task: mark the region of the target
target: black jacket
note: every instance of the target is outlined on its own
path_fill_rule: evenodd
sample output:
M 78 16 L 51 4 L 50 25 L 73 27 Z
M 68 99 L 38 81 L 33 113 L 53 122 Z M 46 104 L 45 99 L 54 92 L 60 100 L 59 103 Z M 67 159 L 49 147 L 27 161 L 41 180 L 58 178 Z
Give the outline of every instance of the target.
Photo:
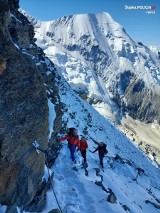
M 102 145 L 104 146 L 97 145 L 99 146 L 93 151 L 94 154 L 97 150 L 99 154 L 99 155 L 104 156 L 106 154 L 107 154 L 106 144 Z

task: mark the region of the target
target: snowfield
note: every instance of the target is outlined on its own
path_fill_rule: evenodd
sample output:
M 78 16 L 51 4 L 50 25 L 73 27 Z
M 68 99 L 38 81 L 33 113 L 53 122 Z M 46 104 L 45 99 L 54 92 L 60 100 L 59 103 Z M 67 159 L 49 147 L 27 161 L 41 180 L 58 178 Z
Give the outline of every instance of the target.
M 76 153 L 77 164 L 75 164 L 71 161 L 69 151 L 67 145 L 67 141 L 62 143 L 62 148 L 58 157 L 55 163 L 51 169 L 54 173 L 53 184 L 55 192 L 62 210 L 65 213 L 100 213 L 98 212 L 104 213 L 108 212 L 115 213 L 127 212 L 136 213 L 156 213 L 160 211 L 153 205 L 159 206 L 160 202 L 159 198 L 160 196 L 160 174 L 159 169 L 155 167 L 139 149 L 121 133 L 117 129 L 95 110 L 76 95 L 70 88 L 68 84 L 64 81 L 63 76 L 59 87 L 59 91 L 61 102 L 65 103 L 66 107 L 63 121 L 68 127 L 75 127 L 79 130 L 79 135 L 86 135 L 89 145 L 87 156 L 88 168 L 85 169 L 82 165 L 82 159 L 80 153 Z M 104 160 L 104 172 L 99 166 L 98 153 L 91 153 L 97 145 L 95 142 L 100 142 L 103 141 L 108 145 L 108 153 Z M 47 212 L 55 208 L 58 208 L 51 188 L 47 193 L 47 204 L 43 211 L 43 212 Z

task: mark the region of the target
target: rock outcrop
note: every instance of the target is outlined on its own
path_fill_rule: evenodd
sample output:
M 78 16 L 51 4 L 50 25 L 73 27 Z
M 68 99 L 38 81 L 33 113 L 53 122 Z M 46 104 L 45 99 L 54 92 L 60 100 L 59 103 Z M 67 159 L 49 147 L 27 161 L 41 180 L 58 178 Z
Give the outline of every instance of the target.
M 26 17 L 21 14 L 18 10 L 19 6 L 19 0 L 1 0 L 0 3 L 0 59 L 0 145 L 1 149 L 0 158 L 0 204 L 8 206 L 8 211 L 14 212 L 14 207 L 19 206 L 24 207 L 28 205 L 36 194 L 41 183 L 44 172 L 44 168 L 45 162 L 44 155 L 40 154 L 38 155 L 32 145 L 33 140 L 38 140 L 41 146 L 45 148 L 47 143 L 49 133 L 48 120 L 48 113 L 49 115 L 47 94 L 45 84 L 44 72 L 47 72 L 47 65 L 42 63 L 37 64 L 41 60 L 45 60 L 43 57 L 43 52 L 35 45 L 33 37 L 34 35 L 34 31 L 32 26 L 29 22 Z
M 123 113 L 123 114 L 127 114 L 131 116 L 133 119 L 137 119 L 143 122 L 150 123 L 154 122 L 154 120 L 157 120 L 159 124 L 160 122 L 160 110 L 158 106 L 160 105 L 159 91 L 154 88 L 148 88 L 143 79 L 137 79 L 137 78 L 134 74 L 129 71 L 126 71 L 119 76 L 121 77 L 116 77 L 118 78 L 115 88 L 113 88 L 113 99 L 115 103 L 116 103 Z

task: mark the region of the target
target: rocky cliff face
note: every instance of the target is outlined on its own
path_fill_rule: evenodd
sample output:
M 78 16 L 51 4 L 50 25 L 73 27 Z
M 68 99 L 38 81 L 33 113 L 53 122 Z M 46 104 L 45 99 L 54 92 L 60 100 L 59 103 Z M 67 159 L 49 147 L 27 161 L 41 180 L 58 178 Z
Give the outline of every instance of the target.
M 148 87 L 147 86 L 143 79 L 137 79 L 137 78 L 134 74 L 129 71 L 126 71 L 118 76 L 117 77 L 117 82 L 113 88 L 112 87 L 113 96 L 113 100 L 118 106 L 120 108 L 124 115 L 126 114 L 130 115 L 133 119 L 137 119 L 143 122 L 147 123 L 151 123 L 157 120 L 159 124 L 160 122 L 160 110 L 158 106 L 160 105 L 160 100 L 158 88 L 157 91 L 154 86 L 150 88 Z
M 19 2 L 18 0 L 1 0 L 0 3 L 0 71 L 0 145 L 1 149 L 0 158 L 0 203 L 3 205 L 8 205 L 8 211 L 14 212 L 13 206 L 27 206 L 36 194 L 39 186 L 41 184 L 44 171 L 45 160 L 43 155 L 37 155 L 34 148 L 32 146 L 32 142 L 37 139 L 42 147 L 46 147 L 46 143 L 48 139 L 49 130 L 48 125 L 48 106 L 46 89 L 45 87 L 44 72 L 47 72 L 47 65 L 38 62 L 43 60 L 43 54 L 39 48 L 34 44 L 33 37 L 34 33 L 33 28 L 22 14 L 18 12 Z

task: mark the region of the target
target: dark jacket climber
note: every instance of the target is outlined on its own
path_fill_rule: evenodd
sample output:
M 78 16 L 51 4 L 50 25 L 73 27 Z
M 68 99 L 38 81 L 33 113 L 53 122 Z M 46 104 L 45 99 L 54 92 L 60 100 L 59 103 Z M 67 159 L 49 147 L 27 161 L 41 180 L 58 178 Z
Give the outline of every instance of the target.
M 68 133 L 68 135 L 60 139 L 59 138 L 59 142 L 61 142 L 67 140 L 68 142 L 68 147 L 70 150 L 71 157 L 72 161 L 75 161 L 75 156 L 74 154 L 76 149 L 79 145 L 79 141 L 78 132 L 75 128 L 70 136 Z
M 85 137 L 81 137 L 80 144 L 79 142 L 78 151 L 79 149 L 84 160 L 84 163 L 86 163 L 86 149 L 88 148 L 88 144 Z
M 98 146 L 93 152 L 94 154 L 97 150 L 98 152 L 100 161 L 100 165 L 103 169 L 104 167 L 103 163 L 103 159 L 105 155 L 106 153 L 107 155 L 107 151 L 108 152 L 106 148 L 107 146 L 105 143 L 101 142 L 100 142 Z

